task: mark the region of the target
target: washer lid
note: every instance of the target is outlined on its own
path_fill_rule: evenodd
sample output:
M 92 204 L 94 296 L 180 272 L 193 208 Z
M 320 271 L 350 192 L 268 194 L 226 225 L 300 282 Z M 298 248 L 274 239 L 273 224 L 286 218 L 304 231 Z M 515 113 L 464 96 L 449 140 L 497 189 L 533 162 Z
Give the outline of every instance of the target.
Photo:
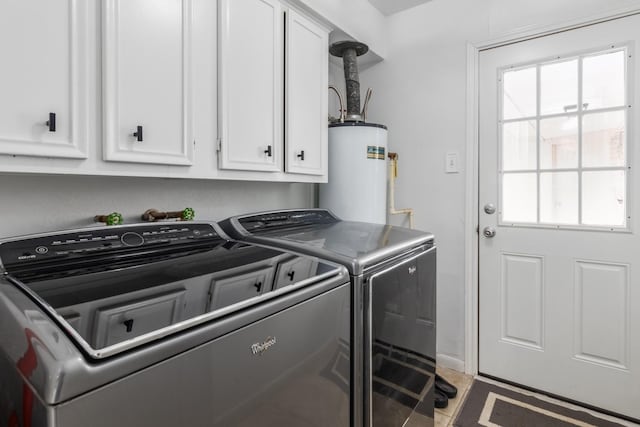
M 63 329 L 87 355 L 98 360 L 194 326 L 238 311 L 327 278 L 343 274 L 340 267 L 321 262 L 316 258 L 298 256 L 274 249 L 229 241 L 211 224 L 193 224 L 177 226 L 152 225 L 84 230 L 13 239 L 0 244 L 0 251 L 6 272 L 6 278 L 34 300 L 53 322 Z M 46 252 L 37 248 L 50 248 Z

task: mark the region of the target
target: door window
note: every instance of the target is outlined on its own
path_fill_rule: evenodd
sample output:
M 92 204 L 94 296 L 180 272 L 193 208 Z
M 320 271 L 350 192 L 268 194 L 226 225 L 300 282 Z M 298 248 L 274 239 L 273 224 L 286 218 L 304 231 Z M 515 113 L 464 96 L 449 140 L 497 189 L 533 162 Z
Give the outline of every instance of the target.
M 627 114 L 628 106 L 628 66 L 629 50 L 627 46 L 613 46 L 609 49 L 499 69 L 499 103 L 500 209 L 500 225 L 551 226 L 561 228 L 600 228 L 614 230 L 625 230 L 629 228 L 627 179 L 629 174 Z

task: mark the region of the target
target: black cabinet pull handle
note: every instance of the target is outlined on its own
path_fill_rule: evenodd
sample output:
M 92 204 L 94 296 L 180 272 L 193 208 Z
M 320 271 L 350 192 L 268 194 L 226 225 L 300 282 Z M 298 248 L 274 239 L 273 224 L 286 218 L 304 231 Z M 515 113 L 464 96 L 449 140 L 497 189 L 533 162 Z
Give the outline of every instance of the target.
M 138 125 L 137 128 L 136 132 L 133 133 L 133 136 L 136 137 L 137 141 L 141 142 L 142 140 L 143 142 L 143 127 Z
M 56 113 L 49 112 L 49 119 L 46 123 L 49 129 L 49 132 L 56 132 Z
M 264 152 L 268 157 L 272 157 L 272 146 L 270 145 L 268 145 L 266 150 Z
M 297 153 L 297 157 L 300 158 L 301 161 L 304 161 L 305 160 L 305 156 L 304 151 L 303 149 L 298 155 Z
M 132 331 L 134 320 L 132 319 L 128 319 L 130 320 L 126 320 L 122 323 L 124 324 L 126 328 L 126 332 L 129 333 Z
M 292 271 L 288 273 L 287 274 L 290 280 L 292 281 L 294 280 L 295 270 Z
M 262 282 L 258 282 L 254 284 L 254 286 L 257 290 L 257 292 L 260 292 L 262 287 Z

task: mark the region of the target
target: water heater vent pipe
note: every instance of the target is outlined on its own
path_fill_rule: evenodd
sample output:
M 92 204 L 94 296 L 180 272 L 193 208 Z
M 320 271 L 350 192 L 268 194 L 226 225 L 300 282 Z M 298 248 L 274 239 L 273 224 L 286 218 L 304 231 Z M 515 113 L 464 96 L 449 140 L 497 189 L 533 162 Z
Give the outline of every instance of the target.
M 390 159 L 389 176 L 389 199 L 388 197 L 389 213 L 391 215 L 398 215 L 400 214 L 407 215 L 409 219 L 409 228 L 414 229 L 414 210 L 411 208 L 395 209 L 395 180 L 397 177 L 397 161 L 398 157 L 397 153 L 389 152 L 387 157 Z
M 343 66 L 345 75 L 347 114 L 345 118 L 346 121 L 362 121 L 362 115 L 360 107 L 360 90 L 359 75 L 357 61 L 357 57 L 368 53 L 368 45 L 359 42 L 346 40 L 333 43 L 329 48 L 329 52 L 334 56 L 343 58 Z

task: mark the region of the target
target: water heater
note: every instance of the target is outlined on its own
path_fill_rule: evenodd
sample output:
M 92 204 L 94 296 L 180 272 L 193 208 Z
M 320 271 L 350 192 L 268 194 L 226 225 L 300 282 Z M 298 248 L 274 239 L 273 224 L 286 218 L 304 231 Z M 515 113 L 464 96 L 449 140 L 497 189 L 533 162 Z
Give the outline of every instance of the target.
M 319 185 L 319 206 L 330 210 L 344 220 L 359 221 L 386 224 L 387 188 L 386 158 L 387 150 L 387 128 L 383 125 L 361 122 L 330 123 L 328 133 L 328 183 Z

